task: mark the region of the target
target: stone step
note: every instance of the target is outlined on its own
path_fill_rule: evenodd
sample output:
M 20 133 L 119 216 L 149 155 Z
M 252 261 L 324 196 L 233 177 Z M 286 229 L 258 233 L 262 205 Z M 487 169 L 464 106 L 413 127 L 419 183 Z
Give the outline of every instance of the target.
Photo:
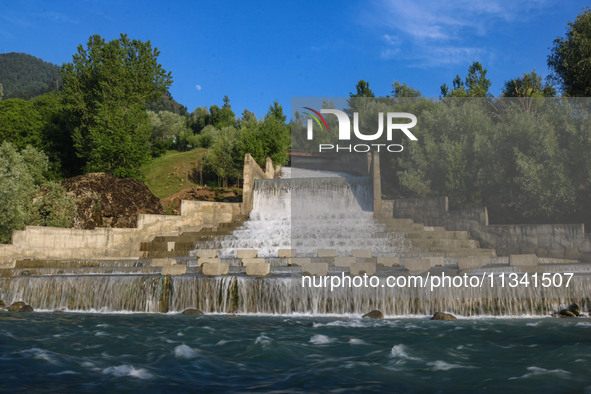
M 409 239 L 420 238 L 446 239 L 462 239 L 466 240 L 470 239 L 468 231 L 422 231 L 420 232 L 410 232 L 404 233 L 405 238 L 411 238 Z
M 150 265 L 150 260 L 140 259 L 121 259 L 88 260 L 84 259 L 78 260 L 63 260 L 41 259 L 24 259 L 15 261 L 15 268 L 71 268 L 94 267 L 142 267 Z
M 146 259 L 161 258 L 170 258 L 185 257 L 189 257 L 191 252 L 187 251 L 176 251 L 172 250 L 174 251 L 144 251 L 142 257 Z
M 48 268 L 17 268 L 6 271 L 11 271 L 1 276 L 44 276 L 65 275 L 116 274 L 153 274 L 161 272 L 162 267 L 66 267 L 62 268 L 56 267 L 52 267 Z
M 406 241 L 416 248 L 430 250 L 443 248 L 447 249 L 458 248 L 471 248 L 478 249 L 480 245 L 478 241 L 469 239 L 452 239 L 430 238 L 414 238 L 412 239 L 407 239 Z

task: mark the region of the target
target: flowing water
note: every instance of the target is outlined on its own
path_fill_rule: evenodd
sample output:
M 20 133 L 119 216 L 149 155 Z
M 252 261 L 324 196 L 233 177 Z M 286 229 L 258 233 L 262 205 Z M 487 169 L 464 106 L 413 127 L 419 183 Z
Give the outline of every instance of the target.
M 370 178 L 337 173 L 286 168 L 282 179 L 260 180 L 255 181 L 253 208 L 249 218 L 244 224 L 221 242 L 221 257 L 235 256 L 237 249 L 258 249 L 259 257 L 276 256 L 278 249 L 296 249 L 299 256 L 315 256 L 318 249 L 337 249 L 337 255 L 350 255 L 351 249 L 371 249 L 375 255 L 399 255 L 403 249 L 403 236 L 390 237 L 378 236 L 386 232 L 385 227 L 373 219 L 373 198 Z
M 468 392 L 545 393 L 590 391 L 591 335 L 591 319 L 518 318 L 514 319 L 475 319 L 452 321 L 430 321 L 424 318 L 406 318 L 370 320 L 353 317 L 210 316 L 39 313 L 31 314 L 12 314 L 0 311 L 0 392 L 141 392 L 145 393 L 254 391 L 261 392 L 432 392 L 449 393 Z

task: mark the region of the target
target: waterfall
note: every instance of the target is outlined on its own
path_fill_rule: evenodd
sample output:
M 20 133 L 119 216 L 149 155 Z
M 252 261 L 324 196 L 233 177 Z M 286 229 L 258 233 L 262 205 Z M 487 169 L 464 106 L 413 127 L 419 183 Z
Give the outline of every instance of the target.
M 590 298 L 582 297 L 573 298 L 574 294 L 591 294 L 591 285 L 587 279 L 576 280 L 570 291 L 560 288 L 499 288 L 501 287 L 479 289 L 467 288 L 447 288 L 434 291 L 424 288 L 372 288 L 368 287 L 331 289 L 324 287 L 302 287 L 301 278 L 289 277 L 256 278 L 240 276 L 214 277 L 180 276 L 172 279 L 172 290 L 171 311 L 181 311 L 186 308 L 197 308 L 205 312 L 279 314 L 362 314 L 377 308 L 387 315 L 395 316 L 406 315 L 430 315 L 437 311 L 445 311 L 464 316 L 492 315 L 499 316 L 538 315 L 548 315 L 576 301 L 584 311 L 591 307 Z
M 57 275 L 12 277 L 0 278 L 0 298 L 8 305 L 17 301 L 25 301 L 36 309 L 47 310 L 91 311 L 112 312 L 120 311 L 135 312 L 160 312 L 161 281 L 162 275 L 120 275 Z
M 317 171 L 291 170 L 286 178 L 255 181 L 253 209 L 248 220 L 230 235 L 225 237 L 220 243 L 222 257 L 234 257 L 237 249 L 258 249 L 260 257 L 276 256 L 278 249 L 296 248 L 298 256 L 315 256 L 317 249 L 337 249 L 338 255 L 350 255 L 351 249 L 371 249 L 374 255 L 399 255 L 403 249 L 403 235 L 388 237 L 377 236 L 386 232 L 385 227 L 373 219 L 373 198 L 370 178 L 343 174 Z

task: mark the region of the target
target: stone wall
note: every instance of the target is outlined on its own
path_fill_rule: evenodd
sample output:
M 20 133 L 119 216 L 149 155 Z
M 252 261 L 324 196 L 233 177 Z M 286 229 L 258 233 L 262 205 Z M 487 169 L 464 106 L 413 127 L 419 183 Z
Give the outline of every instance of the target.
M 72 229 L 35 226 L 28 226 L 23 230 L 13 232 L 11 244 L 0 244 L 0 267 L 13 267 L 15 260 L 28 258 L 41 259 L 87 259 L 110 258 L 139 258 L 142 254 L 140 247 L 140 242 L 149 242 L 157 235 L 177 235 L 183 232 L 200 230 L 204 228 L 214 227 L 221 223 L 229 223 L 249 214 L 252 208 L 254 180 L 272 178 L 281 171 L 281 167 L 274 167 L 271 158 L 267 160 L 265 173 L 248 153 L 245 157 L 243 203 L 230 203 L 181 200 L 180 215 L 165 215 L 143 214 L 138 215 L 137 228 L 97 228 L 93 230 Z
M 182 201 L 180 215 L 165 215 L 139 214 L 137 228 L 97 228 L 93 230 L 74 229 L 34 226 L 28 226 L 23 230 L 13 232 L 12 244 L 0 245 L 0 266 L 12 266 L 15 260 L 28 258 L 43 259 L 80 259 L 113 258 L 137 258 L 141 256 L 140 243 L 150 241 L 157 235 L 176 235 L 186 231 L 198 231 L 204 228 L 217 226 L 218 224 L 231 222 L 240 218 L 242 214 L 242 204 L 196 201 Z
M 591 261 L 591 234 L 585 234 L 584 224 L 533 224 L 489 225 L 487 208 L 481 208 L 450 211 L 447 197 L 440 198 L 383 200 L 378 215 L 400 218 L 410 218 L 416 222 L 431 226 L 442 226 L 449 230 L 469 231 L 472 238 L 480 242 L 481 247 L 495 249 L 498 255 L 521 254 L 533 253 L 541 257 L 548 257 Z

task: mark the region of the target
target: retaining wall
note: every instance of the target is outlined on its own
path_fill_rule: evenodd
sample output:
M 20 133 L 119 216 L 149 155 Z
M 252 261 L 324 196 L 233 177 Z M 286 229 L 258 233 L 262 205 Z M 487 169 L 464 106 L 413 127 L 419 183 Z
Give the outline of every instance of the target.
M 266 167 L 267 171 L 263 171 L 249 154 L 245 155 L 243 203 L 231 203 L 181 200 L 180 215 L 165 215 L 139 214 L 136 228 L 98 228 L 91 230 L 33 226 L 28 226 L 23 230 L 13 231 L 12 244 L 0 244 L 0 267 L 7 268 L 13 267 L 17 259 L 89 259 L 112 258 L 140 258 L 140 242 L 150 242 L 155 236 L 166 235 L 177 235 L 183 232 L 196 231 L 209 227 L 214 227 L 221 223 L 229 223 L 249 214 L 252 208 L 252 196 L 255 179 L 272 178 L 282 169 L 273 166 L 271 159 L 267 159 Z
M 442 226 L 449 230 L 469 231 L 472 238 L 480 242 L 481 247 L 495 249 L 498 255 L 521 254 L 533 253 L 541 257 L 548 257 L 591 261 L 591 234 L 585 234 L 584 224 L 529 224 L 489 225 L 487 208 L 481 208 L 450 211 L 447 198 L 383 200 L 379 215 L 400 218 L 410 218 L 416 222 L 431 226 Z

